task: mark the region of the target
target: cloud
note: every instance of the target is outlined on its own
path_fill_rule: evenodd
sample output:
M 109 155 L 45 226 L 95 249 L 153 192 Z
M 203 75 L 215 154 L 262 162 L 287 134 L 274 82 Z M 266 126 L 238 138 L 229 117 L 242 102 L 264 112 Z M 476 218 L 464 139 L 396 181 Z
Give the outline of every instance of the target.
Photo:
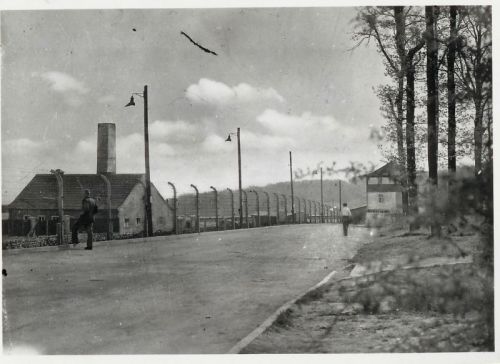
M 193 84 L 188 87 L 186 91 L 186 97 L 193 102 L 218 106 L 226 105 L 232 103 L 245 103 L 262 100 L 284 102 L 284 98 L 275 90 L 272 88 L 257 88 L 245 83 L 241 83 L 234 87 L 231 87 L 221 82 L 215 81 L 210 79 L 202 78 L 197 84 Z
M 203 141 L 201 145 L 203 150 L 206 152 L 212 153 L 231 152 L 234 148 L 232 144 L 225 141 L 225 139 L 219 136 L 214 134 L 209 134 Z
M 270 135 L 269 134 L 255 133 L 248 131 L 243 131 L 241 136 L 242 146 L 243 149 L 256 149 L 268 152 L 274 150 L 284 150 L 289 149 L 295 145 L 294 139 L 288 136 Z
M 152 139 L 157 140 L 175 142 L 179 143 L 180 142 L 191 141 L 195 139 L 201 132 L 200 128 L 195 125 L 182 120 L 172 121 L 166 121 L 156 120 L 150 125 L 149 130 L 150 135 Z
M 102 96 L 97 100 L 99 103 L 106 104 L 112 103 L 117 100 L 116 97 L 116 96 L 109 94 L 110 95 L 106 95 Z
M 305 112 L 300 115 L 293 115 L 281 113 L 275 110 L 267 109 L 257 117 L 257 121 L 271 131 L 276 133 L 294 135 L 300 133 L 303 131 L 310 133 L 316 131 L 322 133 L 340 130 L 340 125 L 332 116 L 316 116 L 309 112 Z
M 89 89 L 85 87 L 84 83 L 65 73 L 60 72 L 56 71 L 50 71 L 41 74 L 40 76 L 44 79 L 49 82 L 52 89 L 57 92 L 64 93 L 70 91 L 72 91 L 82 95 L 88 93 Z
M 80 140 L 77 144 L 75 148 L 75 151 L 77 154 L 88 155 L 92 153 L 96 153 L 97 148 L 97 144 L 95 140 L 92 141 L 88 140 Z
M 13 139 L 2 142 L 2 154 L 9 154 L 16 155 L 21 154 L 28 155 L 39 152 L 43 147 L 44 143 L 31 140 L 27 138 L 21 138 L 17 139 Z

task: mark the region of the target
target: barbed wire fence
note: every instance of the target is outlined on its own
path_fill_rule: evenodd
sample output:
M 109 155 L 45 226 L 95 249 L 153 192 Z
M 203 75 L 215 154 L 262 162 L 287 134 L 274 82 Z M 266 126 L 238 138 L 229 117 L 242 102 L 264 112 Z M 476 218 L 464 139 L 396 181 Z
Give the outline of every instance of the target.
M 81 213 L 81 201 L 85 189 L 90 189 L 100 211 L 95 215 L 94 236 L 95 241 L 104 240 L 122 239 L 146 236 L 147 224 L 145 210 L 145 183 L 140 180 L 135 181 L 135 185 L 118 207 L 119 197 L 124 195 L 124 191 L 109 181 L 106 176 L 100 176 L 99 181 L 92 184 L 88 181 L 78 180 L 78 185 L 64 186 L 66 178 L 58 178 L 58 174 L 65 172 L 54 170 L 54 188 L 40 196 L 33 196 L 33 200 L 27 199 L 25 208 L 9 209 L 9 219 L 3 221 L 3 249 L 52 245 L 68 245 L 71 240 L 71 229 Z M 295 196 L 292 202 L 292 195 L 266 191 L 260 188 L 242 190 L 242 211 L 240 215 L 240 191 L 227 188 L 204 187 L 204 191 L 197 185 L 191 184 L 192 193 L 177 194 L 177 186 L 169 181 L 171 191 L 165 199 L 154 187 L 152 197 L 154 235 L 188 234 L 295 224 L 308 224 L 335 223 L 340 221 L 337 211 L 328 204 Z M 43 206 L 37 206 L 36 199 L 44 200 Z M 79 239 L 84 242 L 85 233 Z

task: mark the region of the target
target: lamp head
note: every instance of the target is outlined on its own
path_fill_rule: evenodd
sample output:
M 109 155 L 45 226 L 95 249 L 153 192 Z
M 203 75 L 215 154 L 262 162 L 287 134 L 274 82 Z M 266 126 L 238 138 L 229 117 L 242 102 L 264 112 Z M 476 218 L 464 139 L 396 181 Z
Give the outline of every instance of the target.
M 132 95 L 129 102 L 126 106 L 125 104 L 125 107 L 131 106 L 135 106 L 135 103 L 134 98 Z
M 229 133 L 228 136 L 226 140 L 224 141 L 228 142 L 231 142 L 231 137 Z

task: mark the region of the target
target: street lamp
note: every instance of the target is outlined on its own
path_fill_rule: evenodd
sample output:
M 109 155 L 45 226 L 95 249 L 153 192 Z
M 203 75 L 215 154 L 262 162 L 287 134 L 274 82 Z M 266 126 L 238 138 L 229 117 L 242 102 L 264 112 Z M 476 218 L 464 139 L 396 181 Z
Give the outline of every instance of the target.
M 236 136 L 237 134 L 237 138 L 238 160 L 238 166 L 239 188 L 239 210 L 240 224 L 240 228 L 242 228 L 243 214 L 242 193 L 242 186 L 241 165 L 241 157 L 240 136 L 240 129 L 238 126 Z M 229 133 L 227 139 L 224 141 L 231 142 L 231 135 L 233 135 L 236 133 Z
M 146 236 L 151 237 L 153 234 L 152 213 L 151 198 L 150 166 L 149 163 L 149 144 L 148 121 L 148 95 L 147 84 L 144 87 L 143 93 L 133 93 L 129 102 L 125 107 L 131 106 L 135 106 L 134 95 L 138 96 L 143 97 L 144 101 L 144 133 L 145 155 L 145 174 L 146 196 L 146 200 L 145 205 L 146 211 L 147 229 Z

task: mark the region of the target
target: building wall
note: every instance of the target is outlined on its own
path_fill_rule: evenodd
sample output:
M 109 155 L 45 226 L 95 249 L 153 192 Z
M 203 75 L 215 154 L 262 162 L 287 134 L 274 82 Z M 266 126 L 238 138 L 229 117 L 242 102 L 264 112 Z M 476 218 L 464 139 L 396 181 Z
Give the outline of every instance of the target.
M 388 210 L 391 212 L 402 212 L 402 192 L 367 192 L 367 210 Z M 380 202 L 380 197 L 382 198 L 382 202 Z
M 145 195 L 145 189 L 143 185 L 138 183 L 133 189 L 122 205 L 118 208 L 119 214 L 119 224 L 120 234 L 136 234 L 144 231 L 145 215 L 145 203 L 144 199 Z M 166 202 L 154 186 L 153 184 L 151 189 L 152 199 L 152 207 L 153 231 L 173 231 L 173 214 L 168 207 Z

